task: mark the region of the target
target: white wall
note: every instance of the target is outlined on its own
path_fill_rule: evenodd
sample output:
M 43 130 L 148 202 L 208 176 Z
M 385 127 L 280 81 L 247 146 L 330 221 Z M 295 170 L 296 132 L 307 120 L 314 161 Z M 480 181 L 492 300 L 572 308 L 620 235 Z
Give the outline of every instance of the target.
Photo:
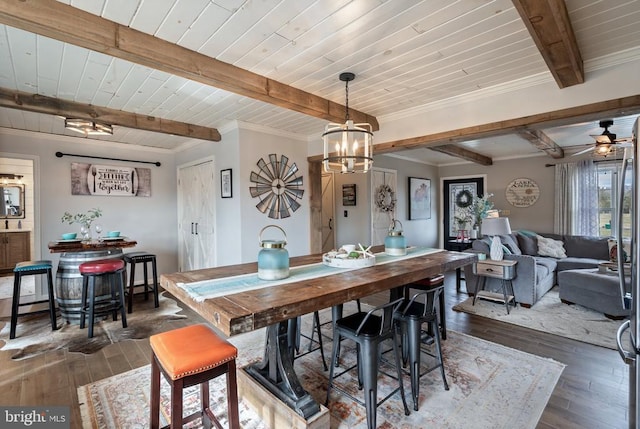
M 40 185 L 36 194 L 39 199 L 40 228 L 34 225 L 34 233 L 39 239 L 40 245 L 36 250 L 43 258 L 52 259 L 57 265 L 58 255 L 49 253 L 47 242 L 57 239 L 64 232 L 79 231 L 79 226 L 63 224 L 60 219 L 65 210 L 74 213 L 83 212 L 95 207 L 103 209 L 103 216 L 98 220 L 106 229 L 118 229 L 125 235 L 139 241 L 136 250 L 150 251 L 157 255 L 159 273 L 175 272 L 177 268 L 176 189 L 174 156 L 170 151 L 148 150 L 138 147 L 133 151 L 123 145 L 41 133 L 25 132 L 0 128 L 0 153 L 24 154 L 36 159 L 35 183 Z M 148 164 L 151 171 L 151 197 L 130 197 L 84 196 L 71 195 L 70 166 L 72 162 L 93 162 L 89 158 L 55 157 L 56 151 L 86 155 L 162 162 L 161 168 Z M 141 167 L 145 164 L 100 160 L 109 164 Z

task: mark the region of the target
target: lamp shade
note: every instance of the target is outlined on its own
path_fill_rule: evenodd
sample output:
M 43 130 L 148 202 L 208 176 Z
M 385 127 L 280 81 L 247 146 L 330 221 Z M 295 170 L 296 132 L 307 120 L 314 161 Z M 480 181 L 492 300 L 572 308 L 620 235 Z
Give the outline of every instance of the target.
M 511 234 L 511 230 L 508 218 L 504 217 L 493 217 L 491 218 L 485 218 L 481 225 L 481 234 L 489 236 L 493 236 L 506 235 Z

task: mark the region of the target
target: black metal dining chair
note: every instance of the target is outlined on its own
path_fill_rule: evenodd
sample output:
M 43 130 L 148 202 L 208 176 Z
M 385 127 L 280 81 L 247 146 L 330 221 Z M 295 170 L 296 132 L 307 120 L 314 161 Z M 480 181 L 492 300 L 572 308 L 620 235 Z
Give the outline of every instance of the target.
M 437 306 L 444 290 L 444 284 L 415 294 L 395 311 L 393 316 L 402 335 L 402 359 L 405 364 L 409 361 L 409 370 L 411 381 L 411 389 L 415 411 L 418 411 L 419 395 L 419 381 L 420 377 L 440 367 L 445 390 L 449 390 L 444 368 L 437 310 Z M 421 353 L 426 353 L 435 358 L 438 363 L 421 373 Z M 435 343 L 435 349 L 433 353 L 423 348 L 424 343 Z M 424 323 L 428 324 L 429 330 L 423 332 L 422 327 Z
M 333 352 L 325 405 L 328 405 L 331 389 L 337 389 L 356 402 L 365 406 L 368 428 L 372 429 L 376 428 L 376 419 L 377 407 L 399 391 L 403 402 L 405 415 L 409 415 L 402 379 L 402 372 L 400 358 L 400 349 L 393 321 L 393 315 L 403 303 L 404 299 L 400 298 L 366 312 L 360 311 L 335 321 L 334 327 Z M 393 348 L 397 373 L 393 378 L 398 378 L 398 387 L 381 400 L 377 401 L 377 380 L 380 369 L 380 344 L 386 340 L 391 340 Z M 336 376 L 335 372 L 339 350 L 337 346 L 343 338 L 354 341 L 357 346 L 357 361 L 355 365 L 345 369 Z M 358 373 L 358 380 L 359 386 L 364 388 L 364 402 L 350 394 L 344 389 L 334 384 L 334 379 L 351 371 L 357 367 Z

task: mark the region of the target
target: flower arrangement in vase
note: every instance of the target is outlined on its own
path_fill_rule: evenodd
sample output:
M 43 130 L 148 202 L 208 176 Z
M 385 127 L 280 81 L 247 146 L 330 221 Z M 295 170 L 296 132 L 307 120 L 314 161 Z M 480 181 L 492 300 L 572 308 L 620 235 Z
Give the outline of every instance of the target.
M 81 233 L 84 241 L 91 240 L 91 226 L 93 222 L 98 218 L 102 216 L 102 211 L 98 208 L 94 208 L 89 210 L 85 213 L 70 214 L 69 212 L 65 212 L 60 220 L 64 223 L 72 224 L 76 223 L 81 225 Z
M 476 237 L 471 237 L 476 239 L 479 234 L 480 229 L 482 222 L 482 220 L 488 216 L 489 212 L 493 210 L 494 204 L 489 200 L 494 195 L 489 193 L 479 197 L 475 197 L 469 207 L 469 213 L 473 222 L 473 231 L 475 231 Z

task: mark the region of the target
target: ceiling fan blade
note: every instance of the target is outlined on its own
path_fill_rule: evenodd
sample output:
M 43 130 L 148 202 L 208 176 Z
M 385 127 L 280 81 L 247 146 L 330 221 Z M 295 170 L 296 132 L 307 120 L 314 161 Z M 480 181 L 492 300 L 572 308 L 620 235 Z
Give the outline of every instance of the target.
M 593 146 L 591 146 L 583 150 L 573 154 L 570 156 L 576 156 L 581 155 L 588 152 L 593 151 Z

